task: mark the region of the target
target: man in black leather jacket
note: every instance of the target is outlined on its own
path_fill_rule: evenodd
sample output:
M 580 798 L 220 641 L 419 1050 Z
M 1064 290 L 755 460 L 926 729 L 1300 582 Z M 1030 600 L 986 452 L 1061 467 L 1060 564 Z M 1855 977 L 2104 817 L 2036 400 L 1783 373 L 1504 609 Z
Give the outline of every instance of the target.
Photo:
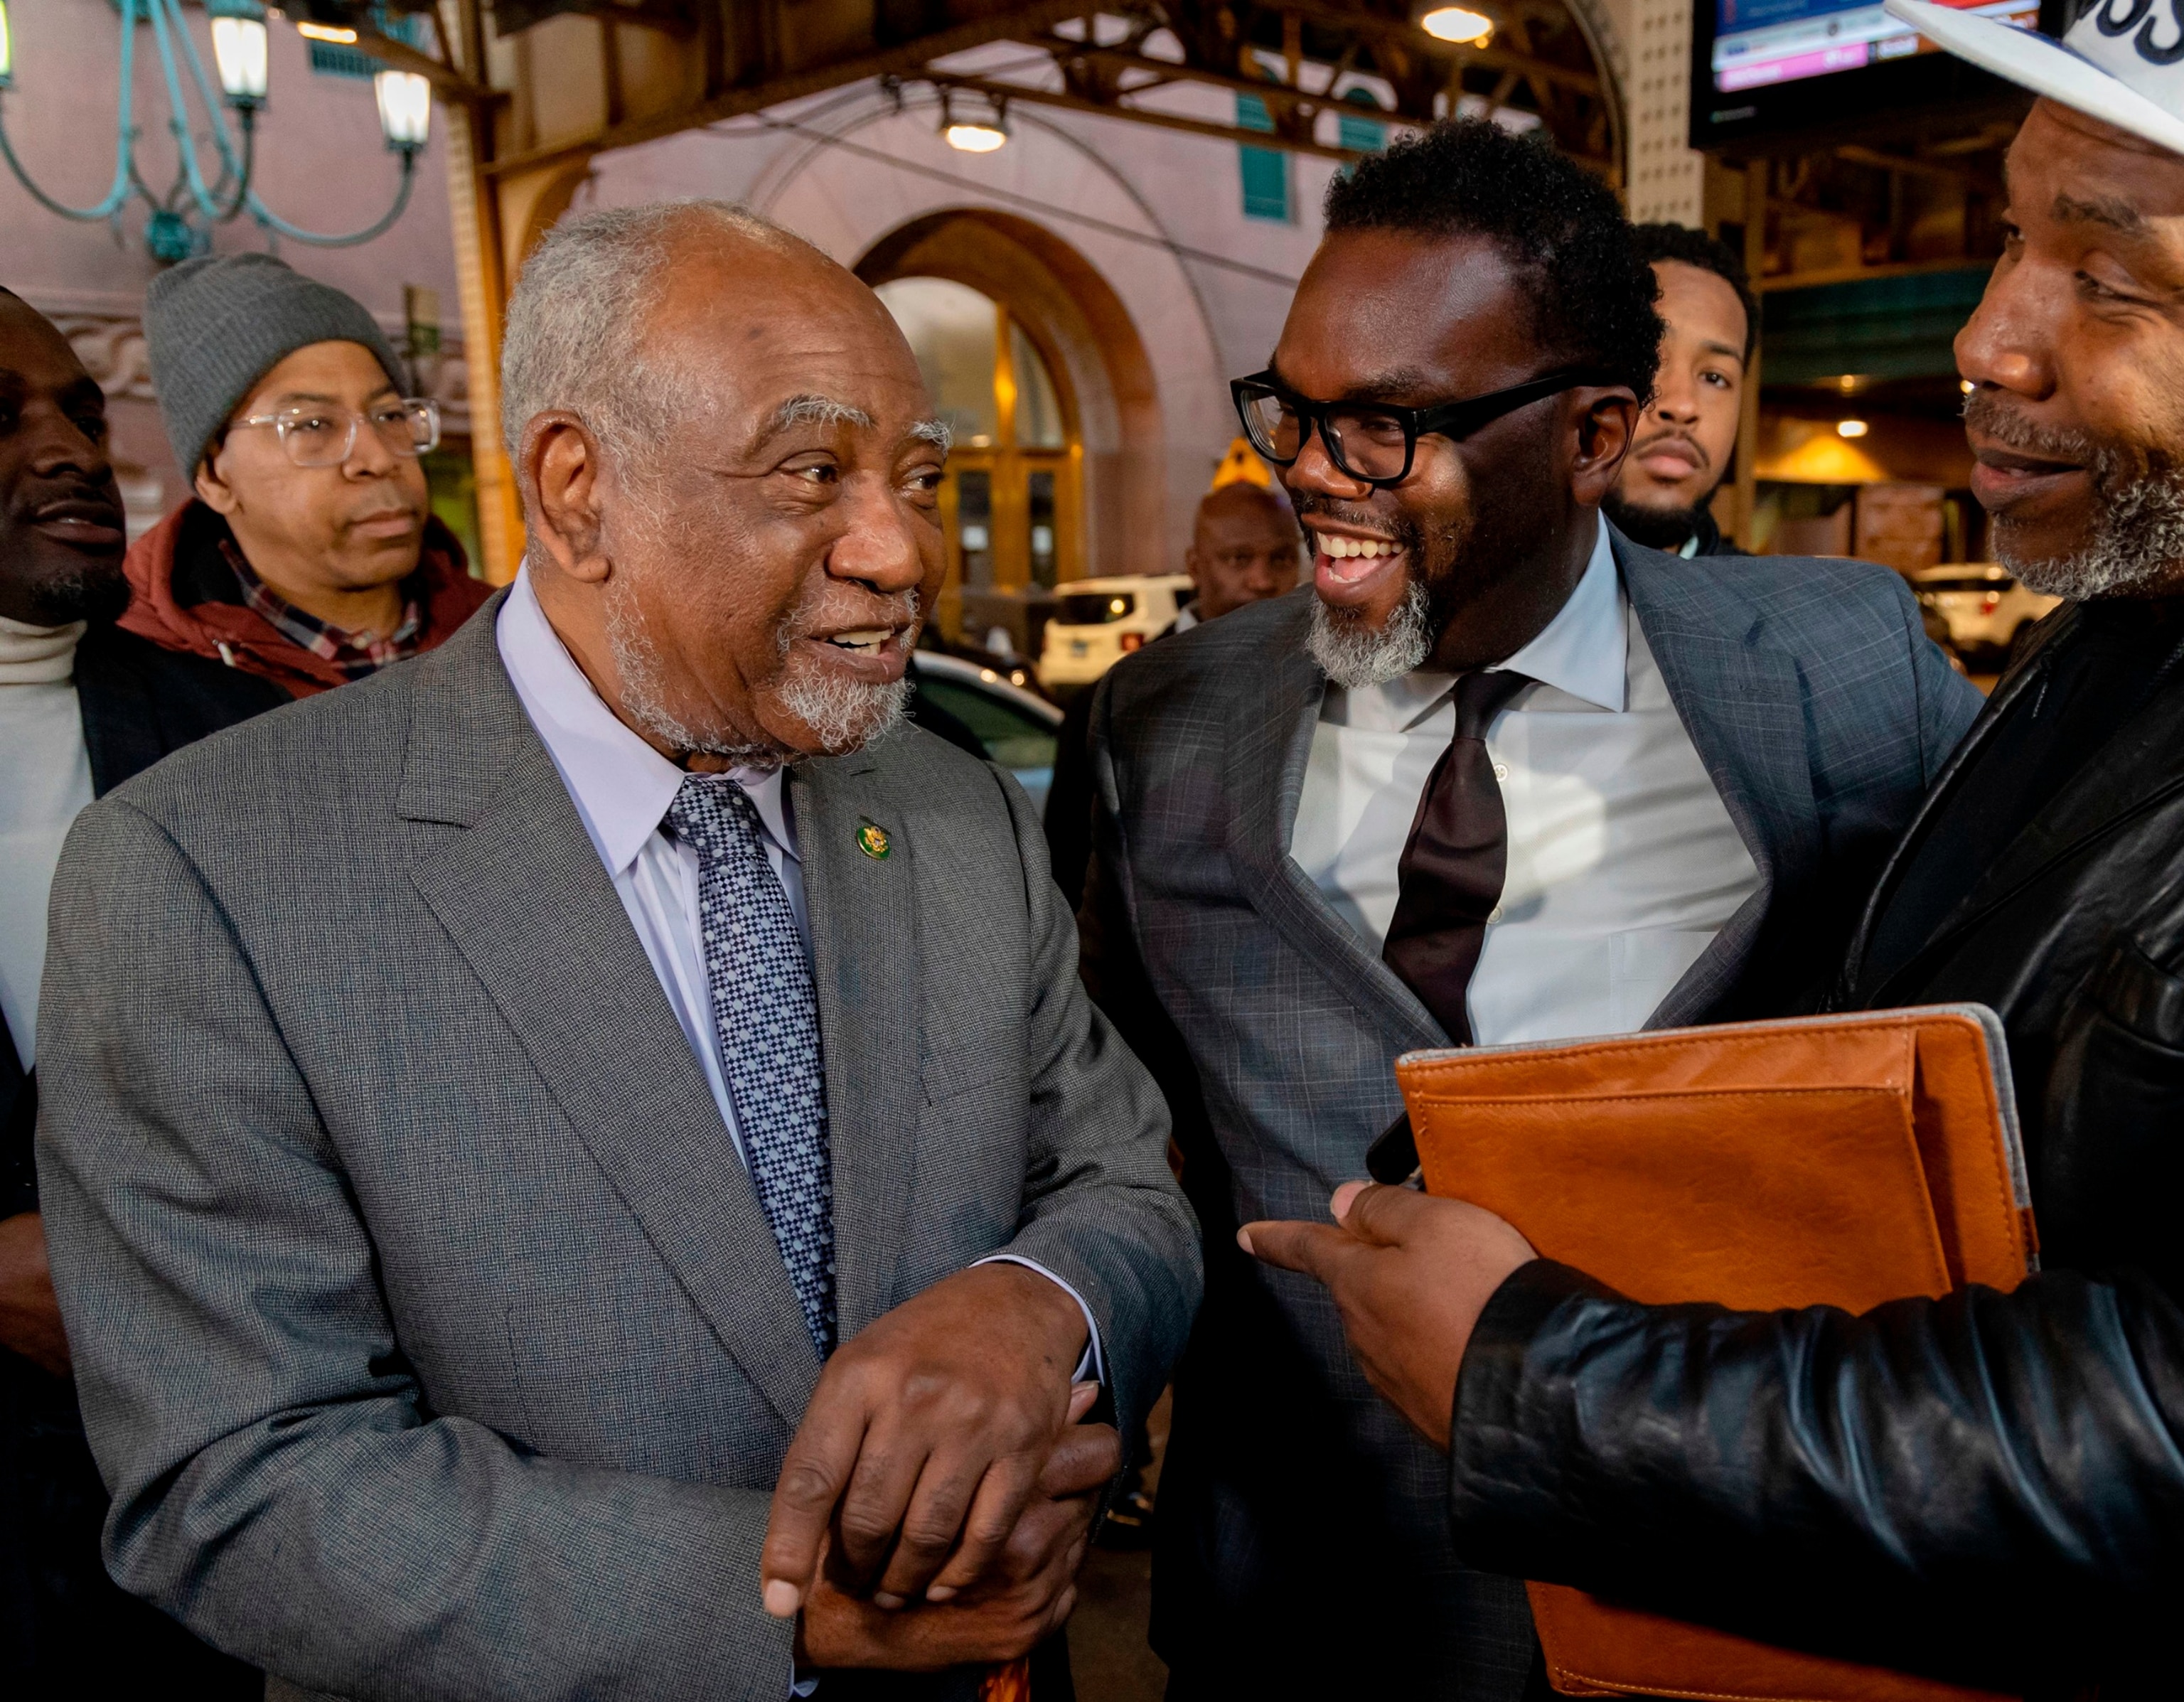
M 2135 50 L 2096 14 L 2071 33 L 2076 69 L 2050 81 L 2010 153 L 2008 248 L 1958 344 L 1978 494 L 1993 515 L 1997 551 L 2030 584 L 2068 598 L 2015 661 L 1896 851 L 1858 927 L 1832 1002 L 1843 1009 L 1977 1000 L 2002 1015 L 2028 1148 L 2046 1268 L 2016 1290 L 1893 1303 L 1858 1319 L 1828 1309 L 1741 1315 L 1709 1306 L 1641 1307 L 1532 1251 L 1507 1224 L 1464 1203 L 1347 1184 L 1334 1201 L 1341 1227 L 1260 1223 L 1243 1231 L 1254 1253 L 1327 1281 L 1374 1385 L 1452 1456 L 1454 1529 L 1471 1565 L 1590 1589 L 1770 1640 L 2023 1695 L 2116 1699 L 2177 1693 L 2167 1633 L 2184 1584 L 2184 79 L 2109 75 L 2081 111 L 2086 64 Z M 2167 114 L 2133 84 L 2170 91 Z M 1981 61 L 2016 76 L 2008 53 Z

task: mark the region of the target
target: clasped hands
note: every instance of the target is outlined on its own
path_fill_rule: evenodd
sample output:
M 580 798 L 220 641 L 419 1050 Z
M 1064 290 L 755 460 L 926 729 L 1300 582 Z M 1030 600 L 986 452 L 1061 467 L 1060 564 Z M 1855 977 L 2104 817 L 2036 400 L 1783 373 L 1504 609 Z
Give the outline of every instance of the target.
M 799 1668 L 861 1667 L 928 1671 L 964 1663 L 1006 1661 L 1026 1653 L 1068 1617 L 1100 1493 L 1121 1470 L 1120 1441 L 1113 1427 L 1080 1422 L 1098 1396 L 1097 1384 L 1072 1381 L 1087 1340 L 1084 1315 L 1068 1293 L 1045 1275 L 1020 1265 L 993 1263 L 958 1273 L 888 1313 L 839 1348 L 828 1361 L 782 1465 L 761 1558 L 762 1600 L 772 1615 L 798 1618 Z

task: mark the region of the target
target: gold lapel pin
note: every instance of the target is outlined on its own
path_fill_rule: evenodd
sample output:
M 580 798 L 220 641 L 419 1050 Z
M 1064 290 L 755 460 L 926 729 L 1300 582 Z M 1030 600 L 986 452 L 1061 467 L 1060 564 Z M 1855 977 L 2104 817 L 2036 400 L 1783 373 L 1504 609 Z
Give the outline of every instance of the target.
M 884 860 L 889 857 L 891 848 L 890 838 L 886 830 L 869 819 L 863 819 L 857 829 L 855 838 L 858 847 L 866 857 L 874 860 Z

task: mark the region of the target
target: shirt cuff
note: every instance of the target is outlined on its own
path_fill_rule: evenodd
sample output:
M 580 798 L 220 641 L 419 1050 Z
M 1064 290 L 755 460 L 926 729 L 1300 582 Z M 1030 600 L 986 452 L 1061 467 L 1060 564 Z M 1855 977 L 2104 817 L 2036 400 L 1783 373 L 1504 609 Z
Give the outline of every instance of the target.
M 1073 1381 L 1089 1378 L 1105 1386 L 1106 1380 L 1099 1328 L 1090 1309 L 1076 1289 L 1056 1274 L 1034 1260 L 1005 1252 L 974 1262 L 974 1265 L 994 1263 L 1010 1263 L 1027 1268 L 1044 1276 L 1061 1287 L 1078 1306 L 1084 1317 L 1088 1332 L 1088 1343 L 1073 1374 Z

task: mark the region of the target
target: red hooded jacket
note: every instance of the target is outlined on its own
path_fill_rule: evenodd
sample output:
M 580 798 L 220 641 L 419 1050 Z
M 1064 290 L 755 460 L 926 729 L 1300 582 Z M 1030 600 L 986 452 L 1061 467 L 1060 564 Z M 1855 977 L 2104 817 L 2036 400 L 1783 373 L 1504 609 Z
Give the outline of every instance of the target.
M 295 644 L 253 610 L 237 603 L 215 600 L 178 601 L 175 583 L 177 545 L 195 514 L 198 528 L 214 517 L 192 498 L 130 547 L 124 563 L 132 596 L 119 625 L 169 650 L 198 655 L 272 681 L 298 699 L 348 683 L 349 678 L 332 663 Z M 420 650 L 433 649 L 454 633 L 492 594 L 493 588 L 469 576 L 463 545 L 437 517 L 426 518 L 419 565 L 411 583 L 422 615 Z

